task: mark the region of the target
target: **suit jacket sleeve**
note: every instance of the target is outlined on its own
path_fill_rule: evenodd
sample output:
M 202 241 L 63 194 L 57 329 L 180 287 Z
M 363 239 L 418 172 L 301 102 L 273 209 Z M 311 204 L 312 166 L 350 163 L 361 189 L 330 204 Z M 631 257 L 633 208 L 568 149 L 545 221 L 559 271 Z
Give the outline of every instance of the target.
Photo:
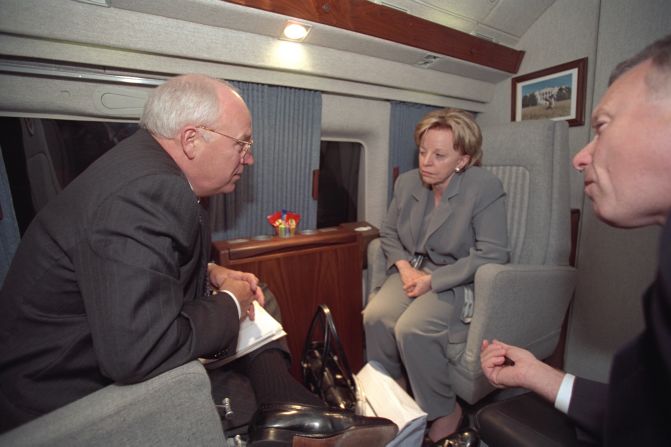
M 198 357 L 235 347 L 239 325 L 235 304 L 226 296 L 188 296 L 204 288 L 195 282 L 206 282 L 205 275 L 198 277 L 203 270 L 203 236 L 199 222 L 199 206 L 185 182 L 176 182 L 174 175 L 156 174 L 137 179 L 109 196 L 91 216 L 85 236 L 76 251 L 75 268 L 82 272 L 79 280 L 86 311 L 90 322 L 94 348 L 103 374 L 118 382 L 134 382 L 144 380 Z
M 399 216 L 399 207 L 404 201 L 399 195 L 407 195 L 407 187 L 403 185 L 403 181 L 407 176 L 402 176 L 397 179 L 392 200 L 388 208 L 387 214 L 380 228 L 381 244 L 386 260 L 386 265 L 387 269 L 393 267 L 398 260 L 411 260 L 412 254 L 403 246 L 398 233 L 397 223 Z
M 574 383 L 568 411 L 568 416 L 579 426 L 597 439 L 601 439 L 605 412 L 607 403 L 608 385 L 606 384 L 582 378 L 576 377 Z

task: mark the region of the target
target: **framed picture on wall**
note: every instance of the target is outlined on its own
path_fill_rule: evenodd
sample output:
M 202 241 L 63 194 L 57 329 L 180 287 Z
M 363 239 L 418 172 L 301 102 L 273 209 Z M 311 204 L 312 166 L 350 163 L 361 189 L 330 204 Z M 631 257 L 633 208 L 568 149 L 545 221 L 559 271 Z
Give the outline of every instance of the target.
M 570 127 L 584 125 L 586 85 L 587 58 L 580 59 L 512 78 L 511 121 L 520 121 L 540 119 L 567 120 Z

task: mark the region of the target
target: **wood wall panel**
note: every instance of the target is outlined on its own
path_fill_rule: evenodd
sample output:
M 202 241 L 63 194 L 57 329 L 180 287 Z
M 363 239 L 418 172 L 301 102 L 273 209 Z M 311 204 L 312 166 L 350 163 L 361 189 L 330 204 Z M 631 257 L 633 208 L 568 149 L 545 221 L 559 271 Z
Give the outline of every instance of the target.
M 519 69 L 525 52 L 517 50 L 423 19 L 408 14 L 385 6 L 362 0 L 340 0 L 336 1 L 316 0 L 224 0 L 230 3 L 246 6 L 292 17 L 348 30 L 448 56 L 515 74 Z
M 361 236 L 349 230 L 338 230 L 336 234 L 324 234 L 325 244 L 319 245 L 320 235 L 298 236 L 284 240 L 275 238 L 271 241 L 230 244 L 225 241 L 215 242 L 215 261 L 230 268 L 253 273 L 266 283 L 277 298 L 281 309 L 283 326 L 288 334 L 288 343 L 293 357 L 292 373 L 296 378 L 301 379 L 299 364 L 308 328 L 318 305 L 325 302 L 331 310 L 350 365 L 354 372 L 358 371 L 363 365 L 362 288 Z M 256 244 L 265 244 L 266 248 L 261 255 L 252 247 Z M 278 251 L 274 252 L 267 247 L 269 243 L 275 244 Z M 252 253 L 249 257 L 239 258 L 239 252 Z M 301 238 L 310 244 L 300 245 Z M 334 236 L 340 241 L 333 244 Z

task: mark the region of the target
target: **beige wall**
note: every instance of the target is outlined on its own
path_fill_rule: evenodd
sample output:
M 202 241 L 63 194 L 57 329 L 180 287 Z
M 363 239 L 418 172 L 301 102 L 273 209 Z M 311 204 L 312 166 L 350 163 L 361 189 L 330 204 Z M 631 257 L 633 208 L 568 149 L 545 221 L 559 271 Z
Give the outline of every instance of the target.
M 599 0 L 557 0 L 524 35 L 516 48 L 526 52 L 519 74 L 525 74 L 563 63 L 586 57 L 588 57 L 588 74 L 586 116 L 589 116 L 591 101 L 599 7 Z M 497 85 L 494 99 L 488 106 L 487 110 L 479 116 L 478 121 L 484 125 L 510 121 L 511 95 L 511 80 L 506 80 Z M 569 132 L 570 155 L 575 154 L 585 143 L 589 136 L 589 119 L 584 126 L 570 127 Z M 579 209 L 582 199 L 582 181 L 579 175 L 571 171 L 571 206 Z

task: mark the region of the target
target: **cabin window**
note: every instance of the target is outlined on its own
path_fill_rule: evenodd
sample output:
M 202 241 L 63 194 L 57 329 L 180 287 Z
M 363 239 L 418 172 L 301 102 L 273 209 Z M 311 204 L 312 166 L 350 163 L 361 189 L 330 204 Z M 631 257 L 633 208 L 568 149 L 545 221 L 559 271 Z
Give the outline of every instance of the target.
M 317 228 L 331 227 L 346 222 L 352 222 L 357 221 L 358 209 L 359 183 L 360 166 L 362 154 L 362 146 L 359 142 L 339 141 L 322 141 L 320 147 L 319 180 L 319 189 L 317 209 Z
M 132 134 L 139 126 L 135 123 L 65 120 L 1 117 L 0 122 L 0 141 L 10 183 L 19 229 L 22 235 L 36 213 L 56 194 L 98 157 L 122 140 Z M 317 228 L 331 227 L 346 222 L 358 221 L 359 184 L 361 180 L 363 151 L 361 143 L 348 141 L 322 141 L 320 146 L 319 177 L 319 193 L 317 203 Z M 32 162 L 27 162 L 27 158 L 33 158 Z
M 19 230 L 23 233 L 34 216 L 45 204 L 96 159 L 119 142 L 136 131 L 138 125 L 134 123 L 86 121 L 3 117 L 0 121 L 0 142 L 8 176 Z

